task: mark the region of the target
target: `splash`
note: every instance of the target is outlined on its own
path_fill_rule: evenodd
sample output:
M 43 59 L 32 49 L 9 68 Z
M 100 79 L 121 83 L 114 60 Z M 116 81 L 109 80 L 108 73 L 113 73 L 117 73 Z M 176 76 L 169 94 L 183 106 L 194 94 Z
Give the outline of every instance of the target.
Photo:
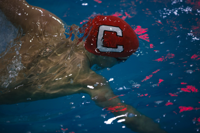
M 152 74 L 148 76 L 145 76 L 147 77 L 140 82 L 142 82 L 146 81 L 152 77 L 153 75 L 154 74 L 158 72 L 159 71 L 161 70 L 159 69 L 155 70 L 157 71 L 152 72 Z M 160 83 L 164 80 L 160 79 L 159 82 Z
M 180 111 L 178 112 L 180 113 L 186 111 L 199 110 L 200 108 L 196 108 L 189 106 L 190 107 L 183 106 L 179 106 Z
M 200 38 L 200 19 L 198 20 L 197 18 L 196 21 L 197 22 L 196 26 L 193 26 L 191 27 L 193 35 L 197 37 L 198 38 Z M 199 12 L 200 14 L 200 11 Z
M 157 11 L 160 13 L 160 17 L 162 17 L 164 19 L 171 15 L 172 14 L 176 16 L 179 16 L 180 15 L 179 12 L 183 12 L 181 13 L 185 12 L 187 14 L 191 12 L 192 12 L 192 8 L 188 6 L 186 7 L 182 6 L 178 8 L 169 9 L 165 8 L 162 10 Z
M 137 97 L 139 97 L 148 96 L 148 92 L 147 94 L 142 94 Z
M 160 83 L 164 81 L 163 79 L 159 79 L 159 81 L 157 85 L 158 87 Z
M 196 58 L 200 56 L 200 55 L 195 54 L 191 56 L 191 60 L 192 59 L 196 60 L 194 59 L 199 60 L 199 58 Z
M 186 3 L 191 5 L 194 11 L 195 10 L 200 8 L 200 1 L 198 0 L 186 0 Z
M 182 82 L 180 83 L 183 85 L 187 84 L 188 83 Z
M 150 42 L 148 35 L 149 34 L 145 34 L 138 37 L 148 42 Z
M 166 59 L 170 59 L 175 57 L 175 54 L 171 53 L 168 53 L 165 58 Z
M 152 77 L 154 75 L 148 75 L 150 76 L 145 76 L 147 77 L 140 82 L 142 82 L 146 81 Z
M 150 48 L 154 48 L 154 45 L 152 44 L 150 44 Z
M 153 61 L 161 62 L 164 61 L 167 61 L 167 59 L 170 59 L 175 57 L 175 54 L 169 53 L 164 57 L 165 56 L 163 56 Z
M 142 28 L 141 26 L 137 26 L 135 30 L 134 28 L 135 33 L 139 35 L 146 33 L 148 30 L 148 28 Z
M 96 14 L 94 11 L 93 14 L 92 14 L 88 17 L 86 18 L 88 19 L 84 19 L 84 20 L 79 23 L 82 24 L 83 24 L 88 22 L 96 16 L 101 14 Z
M 182 91 L 187 92 L 198 92 L 198 88 L 197 90 L 194 86 L 190 85 L 187 85 L 186 88 L 181 88 Z
M 164 61 L 165 57 L 164 59 L 164 56 L 161 57 L 153 61 L 161 62 Z
M 63 129 L 65 128 L 61 128 L 62 131 L 67 131 L 69 129 L 67 128 Z
M 101 3 L 103 2 L 99 0 L 93 0 L 96 2 L 100 4 Z
M 196 120 L 199 122 L 200 122 L 200 117 Z
M 178 96 L 178 95 L 170 93 L 168 94 L 171 96 Z
M 112 16 L 116 16 L 117 17 L 122 16 L 122 14 L 118 12 L 114 12 L 116 13 L 112 14 Z
M 167 102 L 165 105 L 165 106 L 172 105 L 174 104 L 171 102 Z
M 159 71 L 161 70 L 159 69 L 155 70 L 157 71 L 151 72 L 154 74 L 158 72 Z

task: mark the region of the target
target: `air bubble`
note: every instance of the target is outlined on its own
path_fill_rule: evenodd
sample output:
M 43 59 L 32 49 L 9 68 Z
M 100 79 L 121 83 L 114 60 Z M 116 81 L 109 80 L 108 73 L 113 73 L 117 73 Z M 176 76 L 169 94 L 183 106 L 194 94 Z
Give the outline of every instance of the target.
M 193 70 L 187 70 L 186 73 L 192 74 L 193 72 Z
M 70 84 L 73 84 L 73 80 L 71 78 L 70 80 Z
M 128 117 L 131 117 L 129 118 L 136 116 L 132 113 L 130 113 L 129 112 Z

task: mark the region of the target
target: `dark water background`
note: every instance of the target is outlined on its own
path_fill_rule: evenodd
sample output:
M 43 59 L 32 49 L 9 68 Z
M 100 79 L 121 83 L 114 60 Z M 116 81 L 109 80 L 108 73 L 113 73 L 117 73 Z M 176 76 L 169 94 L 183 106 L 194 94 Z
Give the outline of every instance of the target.
M 200 1 L 198 0 L 104 0 L 56 0 L 27 0 L 28 4 L 41 7 L 53 13 L 62 19 L 66 24 L 70 25 L 75 24 L 81 26 L 84 21 L 88 21 L 89 17 L 96 14 L 109 15 L 117 15 L 131 25 L 140 39 L 140 48 L 137 53 L 125 62 L 114 67 L 97 72 L 108 79 L 113 78 L 115 79 L 109 83 L 116 95 L 120 95 L 120 97 L 124 102 L 133 106 L 142 113 L 158 122 L 162 128 L 171 133 L 194 133 L 199 132 L 200 126 L 200 67 Z M 123 128 L 122 124 L 115 121 L 111 125 L 107 125 L 103 122 L 114 116 L 108 111 L 103 110 L 95 105 L 90 99 L 88 95 L 82 94 L 77 94 L 55 99 L 23 103 L 15 105 L 0 105 L 0 133 L 55 133 L 59 132 L 72 133 L 133 133 L 129 128 Z M 140 29 L 144 29 L 147 31 L 142 33 Z

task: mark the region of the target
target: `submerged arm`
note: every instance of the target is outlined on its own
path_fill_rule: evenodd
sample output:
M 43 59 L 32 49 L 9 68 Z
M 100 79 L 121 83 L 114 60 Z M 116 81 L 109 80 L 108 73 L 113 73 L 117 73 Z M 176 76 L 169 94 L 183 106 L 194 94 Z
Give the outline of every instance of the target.
M 33 87 L 30 86 L 32 85 L 27 85 L 22 83 L 15 87 L 13 85 L 12 89 L 5 88 L 4 91 L 6 91 L 5 93 L 1 93 L 0 96 L 0 105 L 5 104 L 16 104 L 22 102 L 34 101 L 44 99 L 45 95 L 45 91 L 41 89 L 36 89 Z M 1 87 L 0 90 L 2 90 Z
M 110 111 L 116 116 L 127 115 L 127 116 L 121 118 L 121 119 L 125 119 L 125 121 L 121 123 L 123 123 L 129 128 L 133 131 L 140 133 L 166 133 L 166 131 L 162 130 L 157 123 L 156 123 L 151 119 L 143 115 L 134 108 L 132 106 L 122 103 L 120 99 L 115 95 L 109 86 L 103 78 L 102 78 L 101 82 L 105 84 L 104 85 L 100 85 L 100 82 L 94 89 L 90 89 L 88 88 L 84 89 L 84 92 L 89 94 L 90 95 L 92 99 L 96 104 L 97 105 Z M 131 115 L 134 117 L 127 117 Z M 94 82 L 93 80 L 91 83 Z M 95 78 L 92 79 L 95 80 Z M 89 81 L 88 84 L 90 84 Z

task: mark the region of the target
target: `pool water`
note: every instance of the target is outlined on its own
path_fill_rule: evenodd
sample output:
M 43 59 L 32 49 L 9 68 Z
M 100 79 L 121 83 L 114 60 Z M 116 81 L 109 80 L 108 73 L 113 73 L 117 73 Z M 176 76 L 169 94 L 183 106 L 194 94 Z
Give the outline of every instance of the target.
M 113 67 L 96 71 L 110 81 L 111 87 L 115 94 L 119 96 L 122 101 L 134 107 L 143 114 L 151 118 L 169 133 L 193 133 L 200 132 L 200 46 L 200 0 L 105 0 L 61 0 L 57 1 L 53 0 L 27 0 L 28 4 L 41 7 L 53 13 L 63 20 L 68 25 L 76 24 L 81 27 L 85 23 L 93 16 L 97 14 L 118 16 L 124 20 L 135 30 L 140 42 L 140 46 L 137 52 L 131 56 L 128 60 Z M 115 121 L 111 124 L 106 124 L 103 122 L 115 116 L 108 111 L 96 106 L 94 102 L 90 100 L 90 96 L 82 93 L 53 99 L 22 103 L 11 105 L 0 105 L 0 133 L 93 133 L 133 133 L 130 129 L 125 127 L 122 123 Z M 1 52 L 5 47 L 1 46 Z M 14 29 L 12 33 L 17 33 Z

